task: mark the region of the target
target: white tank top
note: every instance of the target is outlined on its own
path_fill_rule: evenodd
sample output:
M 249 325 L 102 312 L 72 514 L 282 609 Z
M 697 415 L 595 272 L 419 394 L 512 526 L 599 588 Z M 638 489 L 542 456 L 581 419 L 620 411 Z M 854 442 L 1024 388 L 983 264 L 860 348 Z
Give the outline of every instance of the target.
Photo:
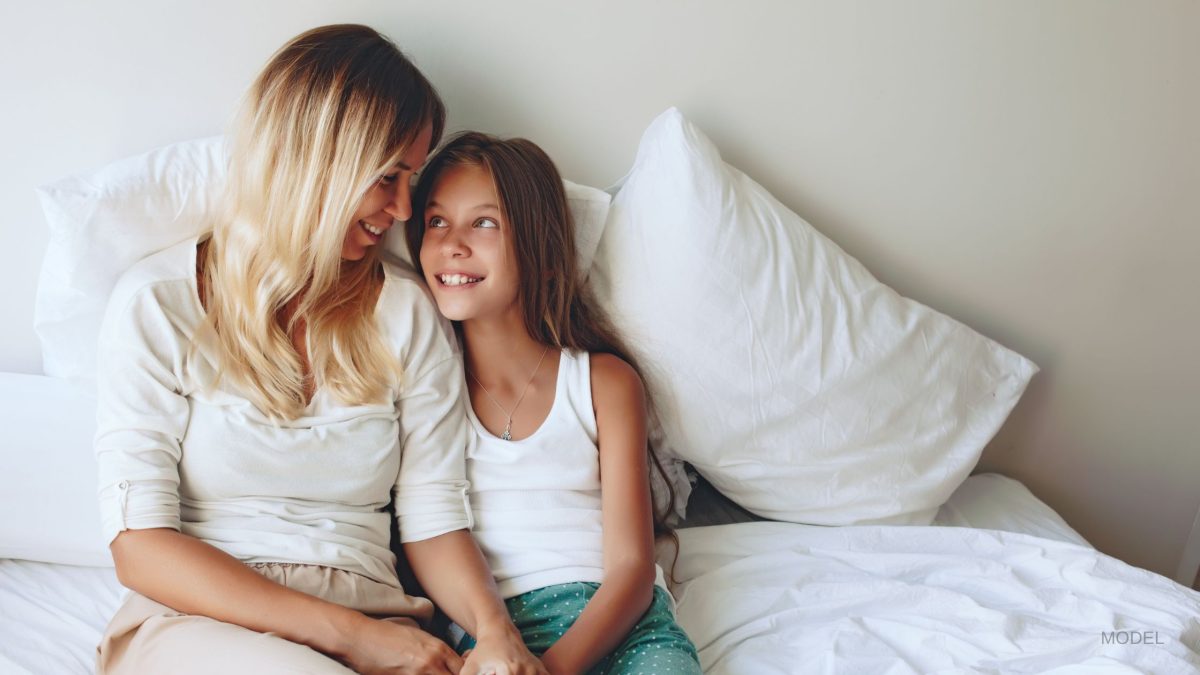
M 493 572 L 501 595 L 505 599 L 547 586 L 572 582 L 603 582 L 601 490 L 596 421 L 592 402 L 589 354 L 565 349 L 561 355 L 553 404 L 544 422 L 529 438 L 505 442 L 482 426 L 470 405 L 467 410 L 476 435 L 467 455 L 467 470 L 474 521 L 473 532 Z M 665 588 L 662 570 L 658 568 L 656 583 Z

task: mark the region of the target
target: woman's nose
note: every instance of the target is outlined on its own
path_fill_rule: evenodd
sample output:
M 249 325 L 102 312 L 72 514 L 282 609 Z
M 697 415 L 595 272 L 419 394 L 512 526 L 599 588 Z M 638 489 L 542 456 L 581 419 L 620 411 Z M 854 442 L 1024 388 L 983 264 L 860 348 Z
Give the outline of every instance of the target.
M 404 221 L 408 220 L 412 216 L 411 193 L 411 188 L 407 180 L 396 180 L 390 195 L 388 203 L 384 206 L 384 211 L 390 215 L 393 219 Z

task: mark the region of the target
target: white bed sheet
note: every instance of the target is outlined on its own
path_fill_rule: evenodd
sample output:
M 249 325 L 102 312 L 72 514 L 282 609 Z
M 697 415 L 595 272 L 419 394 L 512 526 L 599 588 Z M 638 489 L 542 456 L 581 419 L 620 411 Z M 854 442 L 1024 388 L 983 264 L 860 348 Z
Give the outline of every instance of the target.
M 775 644 L 776 655 L 763 653 L 742 670 L 744 653 L 738 649 L 733 657 L 713 657 L 729 646 L 712 638 L 722 629 L 735 635 L 762 629 L 761 623 L 739 627 L 730 622 L 755 607 L 745 598 L 764 599 L 759 608 L 798 606 L 797 587 L 789 589 L 782 598 L 762 594 L 787 580 L 788 570 L 772 569 L 773 556 L 785 551 L 806 527 L 779 523 L 762 523 L 750 528 L 697 527 L 679 530 L 686 557 L 676 568 L 677 577 L 685 581 L 680 598 L 680 620 L 706 642 L 701 653 L 712 673 L 798 673 L 785 664 L 795 648 L 788 644 L 789 621 L 764 617 L 769 622 L 780 621 L 781 634 L 750 639 L 746 651 L 760 651 L 756 645 Z M 93 568 L 0 559 L 0 673 L 92 673 L 95 646 L 107 622 L 124 595 L 112 568 Z M 908 531 L 938 530 L 955 534 L 958 528 L 983 528 L 1028 533 L 1086 547 L 1084 540 L 1018 482 L 992 473 L 970 477 L 937 516 L 936 524 L 950 527 L 904 529 Z M 750 521 L 754 517 L 716 494 L 699 493 L 689 507 L 689 525 Z M 730 601 L 731 613 L 712 619 L 705 618 L 710 606 L 698 600 L 715 581 L 714 598 Z M 758 577 L 741 572 L 764 566 L 763 585 L 742 588 Z M 777 657 L 784 661 L 773 666 L 768 661 Z M 900 668 L 892 672 L 914 672 Z
M 1086 546 L 1022 534 L 957 527 L 824 527 L 772 522 L 752 522 L 680 530 L 681 553 L 675 572 L 678 619 L 698 646 L 702 666 L 708 675 L 759 675 L 809 673 L 978 673 L 1080 672 L 1177 674 L 1200 672 L 1200 594 L 1161 576 L 1130 566 Z
M 93 672 L 96 646 L 108 621 L 124 597 L 125 591 L 117 581 L 114 568 L 108 567 L 85 567 L 4 559 L 0 559 L 0 673 L 45 675 Z

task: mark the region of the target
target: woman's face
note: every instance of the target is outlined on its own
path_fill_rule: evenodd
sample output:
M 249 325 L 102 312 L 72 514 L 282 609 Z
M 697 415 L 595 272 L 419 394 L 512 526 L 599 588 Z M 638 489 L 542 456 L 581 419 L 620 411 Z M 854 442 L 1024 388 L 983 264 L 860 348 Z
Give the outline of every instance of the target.
M 501 205 L 491 175 L 481 166 L 467 165 L 447 168 L 436 180 L 425 206 L 425 230 L 420 252 L 420 261 L 428 284 L 442 314 L 451 320 L 460 321 L 498 317 L 507 312 L 519 312 L 518 298 L 519 276 L 511 245 L 511 231 L 501 211 Z
M 345 260 L 361 260 L 370 246 L 377 245 L 396 220 L 407 220 L 411 214 L 411 178 L 424 162 L 429 154 L 433 128 L 427 126 L 408 147 L 399 161 L 367 190 L 354 214 L 344 239 L 341 257 Z

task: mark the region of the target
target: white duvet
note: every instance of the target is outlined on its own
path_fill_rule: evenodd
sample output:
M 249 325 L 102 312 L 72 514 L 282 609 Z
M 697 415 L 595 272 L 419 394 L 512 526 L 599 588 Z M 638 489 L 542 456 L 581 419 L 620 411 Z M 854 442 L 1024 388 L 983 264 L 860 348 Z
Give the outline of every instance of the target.
M 675 570 L 679 620 L 697 644 L 705 674 L 766 675 L 776 673 L 922 673 L 975 672 L 1200 673 L 1200 595 L 1166 578 L 1128 565 L 1085 546 L 1020 534 L 953 527 L 823 527 L 771 522 L 758 522 L 679 530 L 682 554 Z
M 817 527 L 767 521 L 679 530 L 683 553 L 675 569 L 679 619 L 697 644 L 706 674 L 756 675 L 803 673 L 922 673 L 961 672 L 1200 673 L 1200 594 L 1155 574 L 1129 566 L 1084 545 L 998 531 L 952 527 Z M 0 559 L 0 673 L 89 673 L 101 631 L 123 595 L 112 570 Z

